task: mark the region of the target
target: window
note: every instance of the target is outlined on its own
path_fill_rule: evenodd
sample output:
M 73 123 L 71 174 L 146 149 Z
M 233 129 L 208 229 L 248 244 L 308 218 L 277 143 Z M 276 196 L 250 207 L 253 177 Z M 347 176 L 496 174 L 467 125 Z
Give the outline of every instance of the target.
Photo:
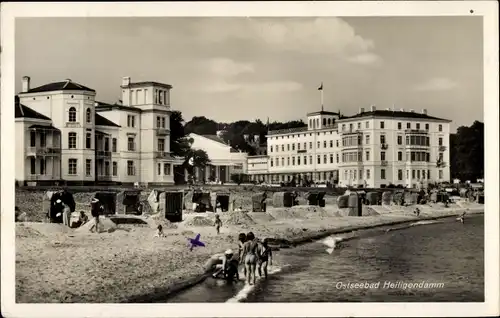
M 334 163 L 334 158 L 333 154 L 330 154 L 330 163 Z
M 397 136 L 397 141 L 398 145 L 402 145 L 402 136 L 400 135 Z
M 307 148 L 307 144 L 305 141 L 303 144 L 304 150 L 308 149 Z
M 420 170 L 417 170 L 417 179 L 420 179 Z
M 127 163 L 127 175 L 130 176 L 134 176 L 135 174 L 135 168 L 134 161 L 130 160 L 128 160 Z
M 91 135 L 92 137 L 91 133 L 86 133 L 86 149 L 91 149 Z
M 324 127 L 325 125 L 326 127 L 326 118 L 323 118 L 322 122 Z
M 279 146 L 277 145 L 275 145 L 275 151 L 278 152 L 279 150 Z
M 339 140 L 336 140 L 336 147 L 339 147 Z
M 91 118 L 92 116 L 91 109 L 89 108 L 87 108 L 86 113 L 86 121 L 87 123 L 91 123 L 92 122 Z
M 110 174 L 110 163 L 109 161 L 105 161 L 104 165 L 105 169 L 104 174 L 105 176 L 109 176 Z
M 159 116 L 157 116 L 156 121 L 156 127 L 159 128 L 161 127 L 161 117 Z
M 35 175 L 36 173 L 36 160 L 33 156 L 30 161 L 30 171 L 31 175 Z
M 357 123 L 357 128 L 360 129 L 361 129 L 361 123 L 359 123 L 361 122 Z
M 409 170 L 406 170 L 406 179 L 409 179 Z
M 68 121 L 71 122 L 76 122 L 76 108 L 74 107 L 70 107 L 69 110 L 69 114 L 68 112 L 69 116 Z
M 76 175 L 77 173 L 77 159 L 70 158 L 69 160 L 68 158 L 68 175 Z
M 309 157 L 309 163 L 312 164 L 313 164 L 313 158 L 311 154 Z
M 131 115 L 128 115 L 127 118 L 127 127 L 133 127 L 131 128 L 135 127 L 135 116 Z
M 380 152 L 380 155 L 381 161 L 385 161 L 386 159 L 386 153 L 384 152 Z
M 134 137 L 129 137 L 128 140 L 128 151 L 135 151 L 135 142 Z
M 384 180 L 386 179 L 386 170 L 385 169 L 381 169 L 381 179 Z
M 380 135 L 380 142 L 381 144 L 385 144 L 386 139 L 385 141 L 385 135 Z
M 170 175 L 170 172 L 171 168 L 169 163 L 164 163 L 163 168 L 164 166 L 164 175 Z
M 77 134 L 75 132 L 71 132 L 69 133 L 68 134 L 68 148 L 71 149 L 76 149 Z
M 439 132 L 442 132 L 442 126 L 443 125 L 439 124 L 438 129 Z
M 104 139 L 104 151 L 109 152 L 109 139 L 110 138 L 106 137 Z
M 346 131 L 345 130 L 346 125 L 344 124 L 342 124 L 342 131 Z
M 366 121 L 365 124 L 365 128 L 367 128 L 368 130 L 369 126 L 369 121 Z
M 284 166 L 285 164 L 285 160 L 283 156 L 281 159 L 281 165 Z
M 416 178 L 415 171 L 416 170 L 412 169 L 412 179 L 415 179 Z
M 30 147 L 35 147 L 36 145 L 36 133 L 35 131 L 31 131 L 30 134 Z
M 366 140 L 366 144 L 370 144 L 370 135 L 366 135 L 365 140 L 366 138 L 365 142 Z
M 336 162 L 339 163 L 339 155 L 337 152 L 336 157 Z
M 327 164 L 327 155 L 324 155 L 323 158 L 323 163 L 326 164 Z
M 46 163 L 45 159 L 41 158 L 40 159 L 39 163 L 40 169 L 39 174 L 41 175 L 45 175 L 46 173 Z
M 420 130 L 420 123 L 416 123 L 416 129 L 419 130 Z
M 321 156 L 319 155 L 317 155 L 317 164 L 321 164 Z
M 349 131 L 353 131 L 353 124 L 349 124 Z
M 113 176 L 117 176 L 118 169 L 117 162 L 113 162 L 112 165 L 112 174 Z
M 385 127 L 385 122 L 381 121 L 380 124 L 380 129 L 384 129 Z
M 429 128 L 429 124 L 425 124 L 425 130 L 427 130 L 428 132 Z
M 280 157 L 276 158 L 276 166 L 279 166 L 279 158 Z
M 428 170 L 427 173 L 427 178 L 430 179 L 431 179 L 431 170 Z
M 90 159 L 86 159 L 85 172 L 86 170 L 86 176 L 90 176 L 92 175 L 91 171 L 92 173 L 92 160 Z
M 400 180 L 400 182 L 403 178 L 403 171 L 404 170 L 400 169 L 398 171 L 398 180 Z
M 398 122 L 397 125 L 398 130 L 401 130 L 402 128 L 402 123 L 400 122 Z
M 426 170 L 422 170 L 422 178 L 425 179 L 426 179 Z
M 402 152 L 398 152 L 398 161 L 402 161 L 403 159 Z
M 301 144 L 299 143 L 297 143 L 297 150 L 301 150 Z
M 292 146 L 292 151 L 295 151 L 295 143 L 293 143 Z
M 443 138 L 440 137 L 438 140 L 438 145 L 441 146 L 443 145 Z
M 304 165 L 307 165 L 307 156 L 305 156 L 303 157 Z
M 164 128 L 166 128 L 166 118 L 164 117 L 162 117 L 161 123 L 161 127 Z
M 287 144 L 287 151 L 290 151 L 290 144 Z
M 282 144 L 281 147 L 281 151 L 284 152 L 285 151 L 284 148 L 284 144 Z
M 112 152 L 117 152 L 117 140 L 116 138 L 112 138 Z
M 158 139 L 157 144 L 157 148 L 159 152 L 163 152 L 165 149 L 165 139 L 161 138 L 162 139 Z
M 327 141 L 324 141 L 323 144 L 323 148 L 327 148 Z
M 407 129 L 411 129 L 411 124 L 409 121 L 407 124 Z
M 369 161 L 370 159 L 370 152 L 368 151 L 366 151 L 365 156 L 366 157 L 366 161 Z

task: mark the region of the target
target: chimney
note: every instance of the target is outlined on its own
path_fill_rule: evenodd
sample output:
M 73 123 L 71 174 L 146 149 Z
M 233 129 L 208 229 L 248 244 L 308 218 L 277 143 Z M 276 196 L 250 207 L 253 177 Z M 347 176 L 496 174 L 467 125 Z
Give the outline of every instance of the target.
M 376 111 L 376 106 L 374 105 L 371 106 L 371 111 L 374 112 L 372 111 Z
M 28 76 L 23 76 L 22 81 L 22 92 L 24 93 L 29 91 L 30 89 L 30 77 Z
M 129 77 L 123 77 L 122 82 L 122 86 L 129 86 L 131 81 L 131 78 Z
M 410 112 L 414 113 L 414 109 L 410 109 Z
M 359 113 L 364 113 L 365 109 L 364 108 L 360 108 L 359 111 Z
M 422 114 L 427 115 L 427 109 L 422 109 Z

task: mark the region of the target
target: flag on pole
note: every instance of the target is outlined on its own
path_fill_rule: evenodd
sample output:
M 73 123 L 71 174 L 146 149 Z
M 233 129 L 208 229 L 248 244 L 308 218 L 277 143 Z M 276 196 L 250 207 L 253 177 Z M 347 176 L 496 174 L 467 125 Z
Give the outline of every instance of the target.
M 321 83 L 320 88 L 319 86 L 318 90 L 323 90 L 323 83 Z

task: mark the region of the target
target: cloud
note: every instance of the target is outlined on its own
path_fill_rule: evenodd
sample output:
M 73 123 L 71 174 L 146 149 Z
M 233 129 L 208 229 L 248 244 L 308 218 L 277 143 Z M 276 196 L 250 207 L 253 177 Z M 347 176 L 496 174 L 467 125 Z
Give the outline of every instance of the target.
M 240 63 L 228 58 L 212 58 L 207 61 L 208 68 L 211 72 L 220 76 L 226 77 L 230 77 L 238 75 L 244 73 L 251 73 L 255 72 L 253 64 L 249 63 Z
M 204 89 L 205 91 L 211 93 L 225 93 L 237 91 L 242 92 L 261 92 L 259 93 L 270 92 L 279 93 L 296 91 L 302 89 L 303 85 L 297 82 L 291 81 L 276 81 L 253 83 L 229 83 L 226 81 L 218 81 L 205 86 Z
M 357 35 L 353 27 L 340 18 L 285 18 L 281 19 L 251 18 L 242 19 L 238 18 L 203 19 L 198 22 L 193 35 L 200 42 L 222 43 L 232 39 L 242 40 L 266 47 L 270 51 L 293 51 L 308 54 L 334 54 L 344 57 L 350 57 L 359 55 L 363 65 L 368 61 L 374 61 L 377 56 L 372 51 L 374 47 L 374 42 Z M 370 54 L 365 56 L 366 52 Z
M 443 91 L 450 90 L 457 86 L 457 83 L 448 78 L 436 77 L 438 78 L 433 78 L 423 83 L 419 84 L 414 87 L 414 90 L 419 91 Z
M 355 64 L 368 65 L 373 65 L 381 62 L 381 58 L 377 55 L 373 53 L 360 53 L 362 54 L 355 55 L 346 59 L 350 62 Z

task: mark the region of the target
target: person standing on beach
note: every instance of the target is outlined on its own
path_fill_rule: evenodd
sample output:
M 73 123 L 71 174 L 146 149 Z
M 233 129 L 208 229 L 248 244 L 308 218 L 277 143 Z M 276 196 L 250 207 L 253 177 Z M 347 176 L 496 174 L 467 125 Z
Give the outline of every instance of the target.
M 268 245 L 268 240 L 264 238 L 259 254 L 258 269 L 259 277 L 262 277 L 262 270 L 264 271 L 264 275 L 267 280 L 268 274 L 268 269 L 267 271 L 268 263 L 272 266 L 272 251 L 270 247 Z
M 104 209 L 98 198 L 93 198 L 91 202 L 91 214 L 94 219 L 94 224 L 90 227 L 89 231 L 93 233 L 94 228 L 97 233 L 99 233 L 99 216 L 104 210 Z
M 244 264 L 243 252 L 243 248 L 244 244 L 246 241 L 247 240 L 246 235 L 245 233 L 240 233 L 238 237 L 238 248 L 239 246 L 238 257 L 239 263 L 244 265 L 243 266 L 244 275 L 246 278 L 246 268 Z
M 70 227 L 70 223 L 71 211 L 68 205 L 64 203 L 62 203 L 63 207 L 62 215 L 63 219 L 63 224 L 66 226 Z
M 219 233 L 220 235 L 220 229 L 222 226 L 222 222 L 219 215 L 217 213 L 215 216 L 215 221 L 214 225 L 216 229 L 218 235 Z
M 246 278 L 249 285 L 255 284 L 256 280 L 256 271 L 258 256 L 258 242 L 253 232 L 249 232 L 246 236 L 247 240 L 244 244 L 243 247 L 244 262 L 246 269 Z

